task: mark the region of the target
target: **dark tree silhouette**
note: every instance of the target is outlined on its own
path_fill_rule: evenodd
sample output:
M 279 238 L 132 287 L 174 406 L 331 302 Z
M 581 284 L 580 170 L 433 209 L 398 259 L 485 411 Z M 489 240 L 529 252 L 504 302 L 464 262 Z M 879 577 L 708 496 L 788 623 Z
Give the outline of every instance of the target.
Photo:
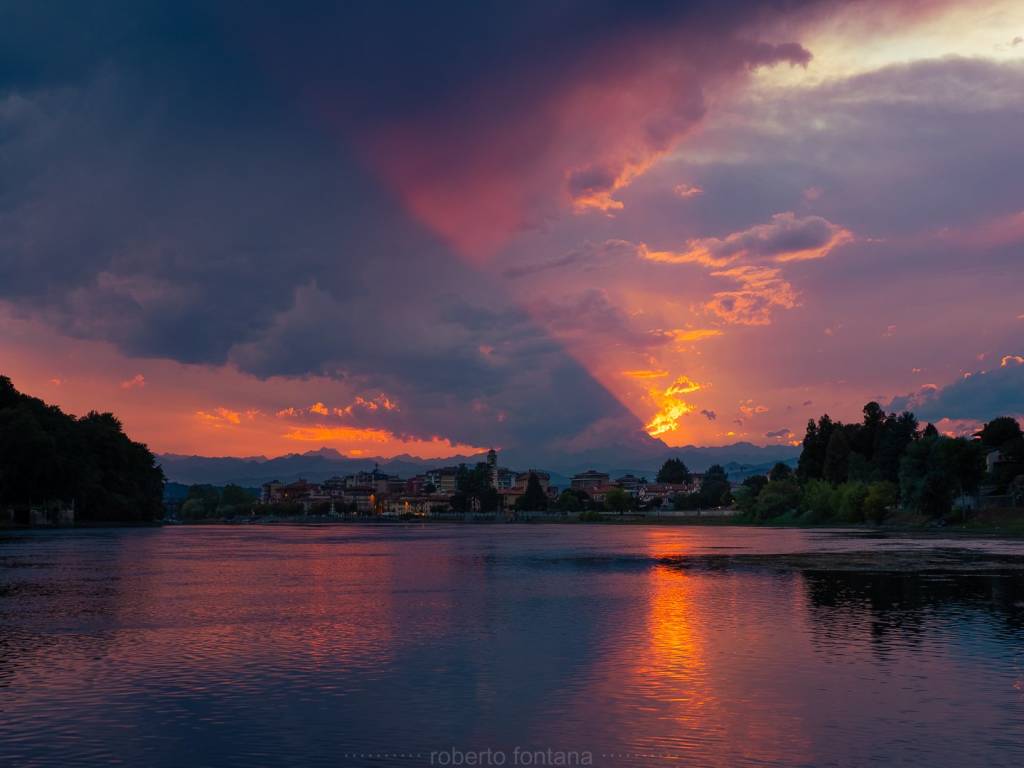
M 841 427 L 832 431 L 826 450 L 822 473 L 824 479 L 834 484 L 845 482 L 848 475 L 848 466 L 851 449 L 845 430 Z
M 1002 449 L 1008 444 L 1022 439 L 1022 430 L 1019 423 L 1013 417 L 1000 417 L 987 422 L 977 435 L 987 448 Z
M 703 477 L 699 494 L 701 506 L 716 507 L 728 502 L 730 494 L 730 486 L 726 471 L 721 465 L 715 464 L 706 471 Z
M 521 510 L 530 511 L 539 511 L 547 509 L 547 496 L 541 485 L 536 473 L 530 472 L 528 476 L 527 484 L 524 493 L 517 501 L 517 508 Z
M 660 483 L 681 484 L 686 484 L 690 482 L 692 478 L 691 473 L 683 461 L 677 458 L 670 458 L 664 462 L 656 477 L 656 482 Z
M 456 493 L 451 497 L 450 502 L 453 509 L 462 512 L 475 510 L 483 512 L 491 512 L 497 510 L 500 496 L 491 484 L 491 474 L 489 466 L 485 463 L 479 463 L 471 469 L 462 464 L 459 468 L 456 480 Z
M 0 375 L 0 504 L 14 509 L 48 505 L 75 506 L 79 521 L 152 521 L 161 517 L 164 476 L 153 455 L 144 445 L 132 441 L 124 434 L 121 423 L 111 414 L 91 412 L 80 418 L 65 414 L 57 407 L 18 392 L 8 377 Z

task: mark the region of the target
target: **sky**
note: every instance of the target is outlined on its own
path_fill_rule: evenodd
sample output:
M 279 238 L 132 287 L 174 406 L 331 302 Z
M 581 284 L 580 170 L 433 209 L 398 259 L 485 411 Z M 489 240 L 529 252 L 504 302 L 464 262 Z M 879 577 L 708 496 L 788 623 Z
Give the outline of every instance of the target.
M 114 411 L 130 435 L 162 453 L 267 456 L 332 447 L 349 456 L 449 456 L 494 447 L 556 455 L 688 445 L 796 444 L 809 417 L 855 418 L 870 399 L 960 434 L 999 414 L 1024 415 L 1024 4 L 1010 1 L 853 0 L 849 2 L 446 2 L 318 3 L 166 2 L 29 3 L 0 1 L 0 370 L 20 389 L 74 412 Z

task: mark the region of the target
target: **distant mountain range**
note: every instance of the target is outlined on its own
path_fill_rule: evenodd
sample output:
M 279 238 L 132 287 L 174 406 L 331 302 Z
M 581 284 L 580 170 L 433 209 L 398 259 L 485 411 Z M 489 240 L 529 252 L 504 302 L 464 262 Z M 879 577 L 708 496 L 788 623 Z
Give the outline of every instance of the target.
M 378 466 L 383 471 L 403 477 L 415 475 L 434 467 L 476 463 L 485 459 L 485 454 L 452 456 L 447 458 L 427 460 L 407 455 L 384 458 L 349 458 L 330 447 L 314 451 L 271 458 L 263 457 L 209 457 L 162 454 L 157 457 L 169 481 L 186 484 L 204 483 L 218 485 L 233 483 L 247 487 L 255 487 L 272 480 L 289 482 L 302 478 L 312 481 L 322 481 L 332 476 L 348 474 Z M 611 456 L 606 452 L 531 459 L 520 451 L 499 452 L 499 464 L 516 470 L 542 469 L 550 473 L 553 484 L 565 487 L 573 474 L 588 469 L 606 471 L 614 477 L 629 473 L 653 479 L 664 460 L 672 457 L 681 458 L 692 471 L 701 472 L 713 464 L 722 464 L 734 480 L 768 470 L 777 461 L 794 464 L 801 448 L 788 446 L 759 446 L 743 442 L 726 446 L 712 447 L 688 446 L 660 451 L 656 454 Z

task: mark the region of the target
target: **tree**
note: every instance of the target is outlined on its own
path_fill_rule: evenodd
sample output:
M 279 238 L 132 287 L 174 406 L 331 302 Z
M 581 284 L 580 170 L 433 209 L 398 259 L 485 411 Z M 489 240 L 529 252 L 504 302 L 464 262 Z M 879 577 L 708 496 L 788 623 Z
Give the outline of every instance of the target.
M 706 471 L 703 477 L 699 493 L 701 504 L 706 507 L 716 507 L 728 503 L 730 486 L 725 469 L 721 465 L 715 464 Z
M 670 458 L 664 462 L 656 477 L 656 482 L 660 483 L 675 484 L 687 484 L 691 482 L 692 476 L 684 462 L 677 458 Z
M 580 496 L 580 492 L 567 489 L 561 492 L 556 502 L 556 506 L 560 511 L 567 512 L 578 512 L 584 509 L 584 503 Z
M 794 478 L 780 480 L 769 482 L 760 493 L 756 501 L 755 510 L 757 517 L 763 520 L 770 519 L 797 509 L 801 500 L 801 488 Z
M 228 484 L 223 489 L 221 493 L 221 503 L 226 506 L 241 507 L 252 505 L 256 500 L 255 494 L 235 484 Z
M 758 496 L 753 487 L 744 484 L 737 488 L 733 494 L 735 507 L 744 515 L 748 516 L 753 516 L 756 506 Z
M 632 509 L 633 503 L 633 499 L 625 490 L 616 487 L 608 490 L 605 496 L 605 506 L 610 511 L 621 513 Z
M 840 485 L 837 489 L 838 515 L 839 519 L 845 522 L 858 523 L 865 521 L 865 504 L 868 494 L 868 485 L 861 482 L 851 482 Z
M 1012 417 L 1005 416 L 996 418 L 988 422 L 984 426 L 977 434 L 984 446 L 991 449 L 1001 449 L 1007 444 L 1022 438 L 1022 431 L 1019 423 Z
M 880 478 L 879 469 L 862 454 L 855 451 L 851 451 L 847 463 L 847 480 L 855 482 L 871 482 Z
M 846 481 L 848 474 L 848 465 L 851 449 L 844 429 L 840 428 L 833 430 L 830 436 L 825 454 L 822 470 L 822 477 L 835 485 Z
M 453 509 L 460 512 L 466 512 L 474 510 L 482 512 L 492 512 L 497 510 L 500 497 L 491 484 L 490 469 L 486 463 L 480 462 L 470 469 L 465 465 L 460 465 L 456 477 L 456 491 L 450 499 L 450 503 Z
M 539 479 L 535 472 L 531 471 L 528 476 L 526 488 L 522 496 L 520 496 L 516 503 L 517 509 L 525 511 L 541 511 L 547 509 L 547 495 L 541 486 Z
M 754 513 L 758 497 L 764 488 L 769 482 L 768 477 L 764 475 L 753 475 L 744 479 L 734 495 L 734 501 L 736 506 L 743 514 L 750 515 Z
M 863 418 L 862 424 L 854 429 L 851 442 L 851 449 L 856 453 L 864 457 L 866 462 L 871 463 L 879 446 L 886 422 L 886 413 L 877 402 L 871 401 L 862 408 Z
M 877 524 L 881 524 L 887 516 L 890 509 L 898 503 L 898 487 L 894 483 L 886 481 L 873 482 L 868 486 L 867 493 L 863 503 L 863 514 L 868 521 Z
M 815 423 L 813 419 L 808 422 L 807 429 L 803 442 L 803 448 L 798 462 L 797 475 L 804 480 L 822 478 L 828 444 L 837 426 L 826 413 Z
M 193 514 L 192 517 L 211 517 L 215 514 L 220 502 L 221 497 L 220 490 L 215 486 L 208 484 L 193 484 L 187 491 L 185 503 L 192 501 L 196 502 L 198 506 L 202 506 L 202 514 Z M 197 508 L 194 505 L 192 509 Z
M 185 500 L 180 509 L 180 515 L 183 520 L 192 520 L 203 519 L 208 516 L 206 506 L 203 501 L 197 498 L 193 498 Z
M 803 491 L 801 503 L 804 519 L 808 522 L 821 522 L 831 518 L 837 513 L 839 496 L 835 488 L 827 481 L 820 479 L 813 479 L 806 482 Z
M 918 420 L 910 411 L 905 411 L 899 415 L 891 414 L 887 417 L 881 434 L 873 461 L 880 479 L 894 483 L 898 482 L 901 457 L 909 444 L 920 437 Z
M 768 478 L 771 482 L 776 482 L 789 479 L 794 475 L 792 468 L 783 462 L 777 462 L 772 468 L 769 473 Z
M 909 446 L 902 460 L 900 475 L 900 494 L 906 506 L 928 516 L 935 517 L 943 516 L 951 511 L 954 498 L 976 492 L 984 475 L 984 446 L 978 442 L 938 435 L 925 437 Z
M 956 497 L 976 494 L 985 475 L 985 447 L 980 442 L 961 438 L 942 438 L 938 445 L 939 455 L 938 460 L 942 470 L 948 474 Z
M 700 491 L 692 493 L 680 493 L 672 496 L 673 509 L 680 511 L 685 511 L 696 510 L 706 505 L 703 502 Z
M 769 478 L 767 476 L 758 474 L 747 477 L 742 483 L 742 487 L 750 489 L 755 497 L 759 494 L 764 487 L 769 482 Z

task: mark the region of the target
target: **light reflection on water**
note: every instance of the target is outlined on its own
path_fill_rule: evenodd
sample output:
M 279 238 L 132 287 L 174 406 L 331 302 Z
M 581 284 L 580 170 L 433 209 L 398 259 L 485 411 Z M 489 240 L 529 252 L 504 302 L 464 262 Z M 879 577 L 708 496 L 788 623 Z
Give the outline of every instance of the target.
M 422 765 L 434 750 L 535 749 L 590 750 L 599 765 L 858 765 L 875 761 L 943 766 L 1022 764 L 1024 744 L 1024 543 L 1013 541 L 866 537 L 859 534 L 770 529 L 615 526 L 433 526 L 423 527 L 216 527 L 0 534 L 0 764 L 287 765 Z

